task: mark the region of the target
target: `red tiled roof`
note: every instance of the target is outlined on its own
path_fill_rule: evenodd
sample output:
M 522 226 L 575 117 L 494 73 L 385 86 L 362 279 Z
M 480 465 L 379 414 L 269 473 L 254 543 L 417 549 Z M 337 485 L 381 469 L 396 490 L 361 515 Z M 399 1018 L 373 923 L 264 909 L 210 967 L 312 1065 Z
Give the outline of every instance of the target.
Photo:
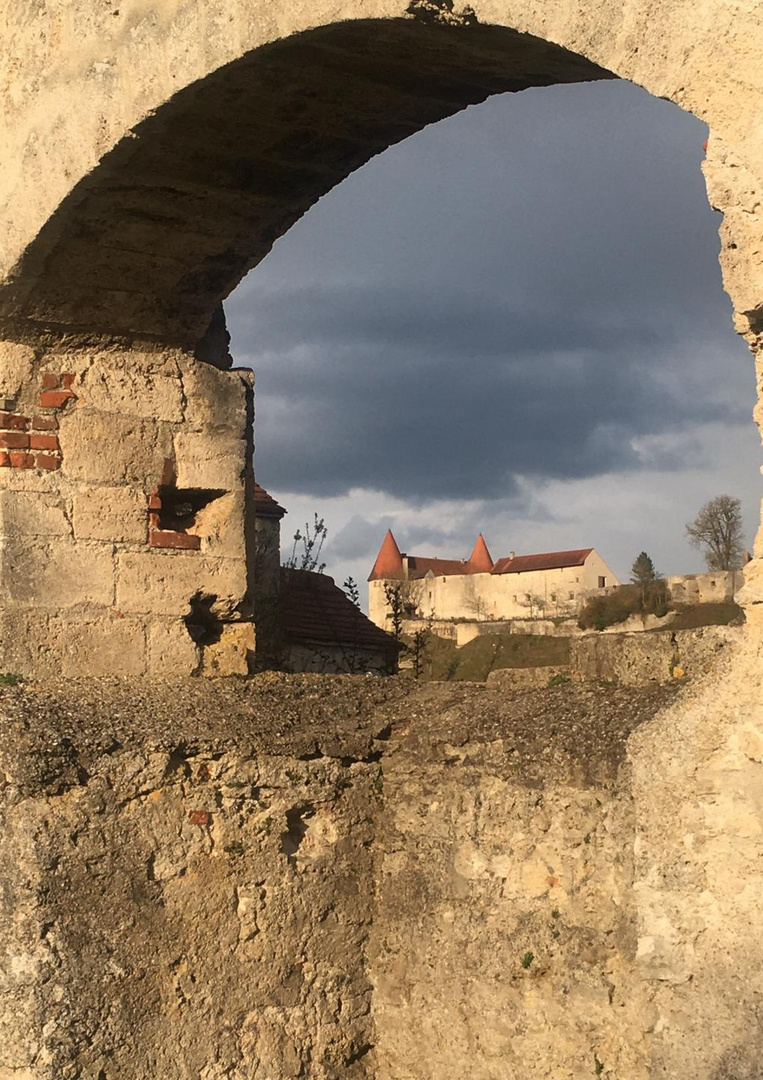
M 347 648 L 357 647 L 393 652 L 399 648 L 393 637 L 376 626 L 350 600 L 331 577 L 313 572 L 281 567 L 281 611 L 283 632 L 292 640 L 342 645 Z
M 493 566 L 493 562 L 485 541 L 483 536 L 480 532 L 468 561 L 469 568 L 471 573 L 481 573 L 490 572 Z
M 497 560 L 491 572 L 495 574 L 515 573 L 581 566 L 594 549 L 589 548 L 510 557 Z
M 451 560 L 436 558 L 413 556 L 408 556 L 409 579 L 415 579 L 422 578 L 431 570 L 435 576 L 465 575 L 471 572 L 467 562 L 463 560 Z
M 255 482 L 254 487 L 254 497 L 255 515 L 262 517 L 275 517 L 282 518 L 287 512 L 262 486 Z
M 383 579 L 402 579 L 404 575 L 402 555 L 390 529 L 386 534 L 369 577 L 368 581 Z

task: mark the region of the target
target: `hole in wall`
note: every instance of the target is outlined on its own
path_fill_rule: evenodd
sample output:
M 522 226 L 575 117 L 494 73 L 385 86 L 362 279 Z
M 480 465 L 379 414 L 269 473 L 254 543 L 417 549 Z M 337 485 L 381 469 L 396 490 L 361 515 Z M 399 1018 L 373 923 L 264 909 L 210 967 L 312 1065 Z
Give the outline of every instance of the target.
M 213 606 L 217 599 L 217 595 L 197 593 L 189 600 L 190 612 L 183 619 L 191 639 L 198 645 L 207 646 L 217 643 L 220 639 L 222 634 L 222 622 L 212 610 Z
M 162 505 L 158 511 L 158 529 L 186 533 L 195 526 L 197 514 L 206 507 L 226 494 L 225 490 L 193 488 L 182 489 L 167 485 L 160 486 L 158 494 Z
M 281 834 L 281 850 L 292 862 L 304 839 L 309 827 L 309 819 L 315 814 L 315 808 L 309 803 L 286 810 L 286 820 L 287 830 Z

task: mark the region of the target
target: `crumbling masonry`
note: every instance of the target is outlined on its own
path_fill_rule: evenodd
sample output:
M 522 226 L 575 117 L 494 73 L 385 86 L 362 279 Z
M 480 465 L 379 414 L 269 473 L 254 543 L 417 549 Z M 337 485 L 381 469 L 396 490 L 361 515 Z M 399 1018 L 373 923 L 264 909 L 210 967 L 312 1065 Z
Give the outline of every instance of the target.
M 720 211 L 721 265 L 737 328 L 751 346 L 763 395 L 762 87 L 763 14 L 752 4 L 671 0 L 473 0 L 468 7 L 451 0 L 119 0 L 0 0 L 0 668 L 51 682 L 3 694 L 3 853 L 0 952 L 0 1076 L 21 1080 L 127 1080 L 377 1076 L 382 1080 L 603 1075 L 618 1079 L 739 1080 L 759 1072 L 763 862 L 762 533 L 745 576 L 746 628 L 720 668 L 666 711 L 625 709 L 637 728 L 590 728 L 593 703 L 558 701 L 560 724 L 504 715 L 494 699 L 481 725 L 477 697 L 425 696 L 399 706 L 395 744 L 383 703 L 307 688 L 292 702 L 282 684 L 174 691 L 169 710 L 134 681 L 103 692 L 65 682 L 78 675 L 167 676 L 245 671 L 254 641 L 251 505 L 252 391 L 250 374 L 230 369 L 219 303 L 315 200 L 375 154 L 427 125 L 494 93 L 589 79 L 626 78 L 700 116 L 711 128 L 704 171 L 711 203 Z M 540 742 L 521 743 L 525 720 Z

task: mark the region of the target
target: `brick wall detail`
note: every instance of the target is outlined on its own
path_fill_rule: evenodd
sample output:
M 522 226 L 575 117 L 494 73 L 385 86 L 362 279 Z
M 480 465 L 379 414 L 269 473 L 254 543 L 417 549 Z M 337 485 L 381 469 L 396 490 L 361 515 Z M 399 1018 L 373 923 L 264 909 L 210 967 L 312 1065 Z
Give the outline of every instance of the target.
M 9 408 L 0 412 L 0 468 L 4 467 L 50 471 L 60 469 L 62 457 L 58 436 L 58 412 L 71 400 L 77 400 L 72 388 L 75 377 L 73 373 L 58 374 L 47 372 L 42 375 L 38 407 L 49 412 L 29 417 L 18 413 Z

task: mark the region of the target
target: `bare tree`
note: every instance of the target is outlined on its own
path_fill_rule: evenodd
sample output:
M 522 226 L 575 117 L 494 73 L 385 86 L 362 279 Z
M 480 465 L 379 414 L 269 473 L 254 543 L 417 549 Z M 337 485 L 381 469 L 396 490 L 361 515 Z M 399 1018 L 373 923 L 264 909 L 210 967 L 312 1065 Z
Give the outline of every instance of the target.
M 732 570 L 738 569 L 744 562 L 743 527 L 740 499 L 723 494 L 715 497 L 707 502 L 700 510 L 693 522 L 686 525 L 686 530 L 692 546 L 702 550 L 709 571 Z
M 305 524 L 303 534 L 299 528 L 293 538 L 293 544 L 291 556 L 282 564 L 288 568 L 323 573 L 327 564 L 320 562 L 321 551 L 328 531 L 323 519 L 315 513 L 313 525 Z M 298 543 L 303 546 L 298 551 Z

